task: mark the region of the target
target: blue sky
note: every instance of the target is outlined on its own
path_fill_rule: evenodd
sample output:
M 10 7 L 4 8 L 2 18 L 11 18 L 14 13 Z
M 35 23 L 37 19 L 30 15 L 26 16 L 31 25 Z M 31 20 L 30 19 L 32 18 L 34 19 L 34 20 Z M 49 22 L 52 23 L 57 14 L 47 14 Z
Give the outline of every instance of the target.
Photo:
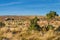
M 50 11 L 56 11 L 60 16 L 59 12 L 60 14 L 60 0 L 0 0 L 0 15 L 44 15 Z

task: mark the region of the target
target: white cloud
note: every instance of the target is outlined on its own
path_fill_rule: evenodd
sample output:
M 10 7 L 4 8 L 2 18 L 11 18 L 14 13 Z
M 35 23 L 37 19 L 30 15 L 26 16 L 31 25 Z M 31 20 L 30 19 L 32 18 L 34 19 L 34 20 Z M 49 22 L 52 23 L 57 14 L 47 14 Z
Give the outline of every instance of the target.
M 0 4 L 0 6 L 4 6 L 11 5 L 18 4 L 22 4 L 22 2 L 9 2 L 11 3 Z

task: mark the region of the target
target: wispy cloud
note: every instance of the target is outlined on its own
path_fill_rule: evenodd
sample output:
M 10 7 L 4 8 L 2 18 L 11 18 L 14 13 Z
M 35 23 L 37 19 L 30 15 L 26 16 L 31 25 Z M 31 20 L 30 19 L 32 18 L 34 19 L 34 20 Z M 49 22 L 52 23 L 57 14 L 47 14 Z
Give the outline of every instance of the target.
M 28 8 L 28 7 L 31 8 L 44 8 L 42 7 L 47 8 L 56 7 L 60 7 L 60 3 L 51 3 L 45 4 L 47 3 L 43 4 L 35 4 L 25 6 Z
M 0 6 L 5 6 L 17 4 L 22 4 L 22 2 L 9 2 L 11 3 L 0 4 Z

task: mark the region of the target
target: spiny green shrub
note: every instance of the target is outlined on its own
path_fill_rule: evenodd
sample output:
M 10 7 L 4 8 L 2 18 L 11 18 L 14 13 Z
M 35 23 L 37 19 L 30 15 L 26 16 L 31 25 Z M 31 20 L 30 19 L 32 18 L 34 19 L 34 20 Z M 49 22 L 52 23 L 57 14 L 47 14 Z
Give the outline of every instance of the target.
M 30 22 L 31 24 L 29 29 L 32 30 L 36 30 L 40 31 L 41 29 L 39 25 L 38 26 L 37 21 L 39 20 L 36 16 L 34 19 L 30 20 Z

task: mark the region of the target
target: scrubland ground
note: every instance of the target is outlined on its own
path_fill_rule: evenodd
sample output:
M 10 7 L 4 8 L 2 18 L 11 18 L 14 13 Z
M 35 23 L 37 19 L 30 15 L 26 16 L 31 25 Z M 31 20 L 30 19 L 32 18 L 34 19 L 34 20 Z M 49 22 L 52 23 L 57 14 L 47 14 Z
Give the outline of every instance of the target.
M 40 27 L 39 25 L 39 28 L 37 24 L 37 20 L 35 20 L 35 19 L 30 22 L 28 20 L 26 21 L 22 19 L 23 20 L 17 20 L 17 21 L 13 19 L 7 18 L 9 19 L 4 20 L 6 21 L 0 22 L 0 40 L 60 40 L 60 26 L 56 27 L 49 25 L 46 26 L 46 24 L 44 27 Z M 32 21 L 33 21 L 33 22 L 32 23 Z M 29 23 L 28 24 L 28 22 L 29 22 Z M 29 25 L 26 25 L 27 24 Z M 37 27 L 38 27 L 38 28 L 37 29 Z M 39 30 L 38 31 L 38 29 L 39 29 Z

